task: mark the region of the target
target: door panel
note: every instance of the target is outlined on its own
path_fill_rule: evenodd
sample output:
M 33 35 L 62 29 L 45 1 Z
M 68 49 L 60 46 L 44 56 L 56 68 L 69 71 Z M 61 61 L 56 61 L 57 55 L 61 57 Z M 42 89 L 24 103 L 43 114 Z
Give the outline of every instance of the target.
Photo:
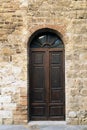
M 50 113 L 49 113 L 51 121 L 52 120 L 64 120 L 64 111 L 63 113 L 64 109 L 63 106 L 59 106 L 55 105 L 57 106 L 54 105 L 52 106 L 50 106 Z
M 32 93 L 32 102 L 39 102 L 37 103 L 41 102 L 44 102 L 45 100 L 45 96 L 43 90 L 44 92 L 43 88 L 42 90 L 33 90 Z
M 44 53 L 42 52 L 33 52 L 32 55 L 32 63 L 35 64 L 43 64 Z
M 51 102 L 58 103 L 63 103 L 63 91 L 62 90 L 52 89 L 51 90 Z
M 45 53 L 43 52 L 37 52 L 39 51 L 33 52 L 32 50 L 31 61 L 31 65 L 32 63 L 31 70 L 31 92 L 30 96 L 31 104 L 31 119 L 34 120 L 32 119 L 36 120 L 40 118 L 38 117 L 44 118 L 46 115 L 46 98 L 45 94 L 46 96 L 45 90 L 46 92 L 45 87 L 45 68 L 44 63 L 45 65 L 45 60 L 44 56 L 45 58 Z
M 43 106 L 39 107 L 41 106 L 37 107 L 39 106 L 34 106 L 32 109 L 32 115 L 35 116 L 44 116 L 45 114 L 45 108 L 47 108 Z
M 51 64 L 60 64 L 61 62 L 61 53 L 59 52 L 60 53 L 56 52 L 51 52 Z
M 31 80 L 30 97 L 30 110 L 31 120 L 64 120 L 65 113 L 65 107 L 64 84 L 63 64 L 63 51 L 58 49 L 51 49 L 47 48 L 41 49 L 43 48 L 38 48 L 36 49 L 31 49 L 31 75 L 30 82 Z
M 36 89 L 37 88 L 44 88 L 45 86 L 45 81 L 44 68 L 43 66 L 38 66 L 34 64 L 34 66 L 32 66 L 32 78 L 33 76 L 32 81 L 32 87 Z
M 50 70 L 51 80 L 51 88 L 56 88 L 54 89 L 58 88 L 56 89 L 61 88 L 61 78 L 60 74 L 61 76 L 61 71 L 60 67 L 56 66 L 51 66 Z

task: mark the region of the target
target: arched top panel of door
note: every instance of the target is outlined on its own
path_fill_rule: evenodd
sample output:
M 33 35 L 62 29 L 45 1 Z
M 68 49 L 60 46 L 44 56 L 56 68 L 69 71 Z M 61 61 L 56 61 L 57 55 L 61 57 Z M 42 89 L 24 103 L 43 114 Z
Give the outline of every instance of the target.
M 53 32 L 47 31 L 45 32 L 40 32 L 36 35 L 34 36 L 30 44 L 30 48 L 64 48 L 64 45 L 60 37 L 56 34 Z

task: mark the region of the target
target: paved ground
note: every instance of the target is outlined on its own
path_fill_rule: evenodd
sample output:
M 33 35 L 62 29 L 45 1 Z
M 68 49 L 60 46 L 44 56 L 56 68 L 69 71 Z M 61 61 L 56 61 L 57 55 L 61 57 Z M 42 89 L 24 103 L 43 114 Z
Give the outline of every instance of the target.
M 28 129 L 27 129 L 23 126 L 17 125 L 0 125 L 0 130 L 30 130 Z
M 55 125 L 53 126 L 54 125 L 50 126 L 52 125 L 48 126 L 50 125 L 45 126 L 47 125 L 41 126 L 36 125 L 30 126 L 24 126 L 20 125 L 22 126 L 18 125 L 10 125 L 12 126 L 6 125 L 1 125 L 0 128 L 0 130 L 87 130 L 87 125 L 83 126 L 77 126 L 63 125 Z

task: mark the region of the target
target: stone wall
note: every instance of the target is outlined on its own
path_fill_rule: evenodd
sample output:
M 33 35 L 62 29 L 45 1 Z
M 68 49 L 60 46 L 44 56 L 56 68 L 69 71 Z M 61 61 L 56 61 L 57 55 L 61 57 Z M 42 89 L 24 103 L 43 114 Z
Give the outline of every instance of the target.
M 63 35 L 63 39 L 65 46 L 65 80 L 66 102 L 66 119 L 67 123 L 72 124 L 87 124 L 87 0 L 59 0 L 61 1 L 55 0 L 1 0 L 0 3 L 0 124 L 22 124 L 28 122 L 28 109 L 27 100 L 28 98 L 27 93 L 28 89 L 27 72 L 27 67 L 29 56 L 27 53 L 27 44 L 30 37 L 33 33 L 39 29 L 44 28 L 51 28 L 58 31 Z

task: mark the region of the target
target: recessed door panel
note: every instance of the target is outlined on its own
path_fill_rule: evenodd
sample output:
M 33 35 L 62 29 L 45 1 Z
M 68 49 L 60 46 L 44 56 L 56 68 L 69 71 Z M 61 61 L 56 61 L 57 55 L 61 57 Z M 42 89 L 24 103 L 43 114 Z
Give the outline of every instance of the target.
M 57 53 L 58 52 L 54 52 L 52 53 L 51 54 L 51 64 L 61 64 L 61 52 Z
M 53 106 L 50 106 L 50 111 L 49 115 L 51 120 L 64 120 L 64 106 L 60 105 L 62 106 L 58 105 L 60 106 L 55 105 L 51 105 Z
M 33 52 L 32 55 L 32 63 L 35 64 L 43 64 L 44 53 L 39 52 L 35 53 L 37 52 Z
M 64 94 L 62 93 L 65 93 L 61 90 L 53 89 L 51 89 L 51 102 L 58 103 L 63 103 L 65 101 L 63 100 L 64 96 L 63 98 Z
M 45 86 L 45 81 L 44 68 L 43 66 L 38 66 L 34 64 L 34 66 L 32 66 L 32 87 L 35 88 L 44 88 Z
M 45 94 L 43 88 L 42 90 L 36 89 L 38 90 L 33 90 L 32 93 L 32 102 L 39 102 L 37 103 L 41 102 L 44 102 L 45 100 Z
M 34 120 L 46 120 L 46 106 L 41 104 L 39 105 L 35 105 L 31 106 L 31 114 L 32 112 L 31 119 Z
M 61 84 L 61 72 L 62 74 L 60 66 L 56 65 L 58 66 L 51 66 L 50 70 L 50 74 L 51 78 L 50 76 L 51 80 L 50 78 L 51 82 L 51 88 L 56 88 L 54 89 L 58 88 L 57 89 L 62 87 Z

